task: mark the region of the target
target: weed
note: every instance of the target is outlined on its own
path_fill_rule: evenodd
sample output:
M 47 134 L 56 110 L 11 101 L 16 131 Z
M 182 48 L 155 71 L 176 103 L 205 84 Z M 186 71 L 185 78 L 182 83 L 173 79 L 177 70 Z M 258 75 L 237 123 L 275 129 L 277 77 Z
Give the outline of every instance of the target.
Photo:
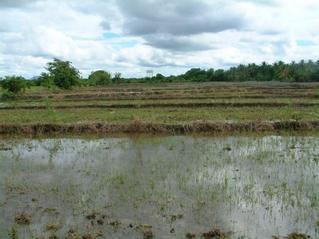
M 31 222 L 31 216 L 27 214 L 23 213 L 16 215 L 15 218 L 15 222 L 20 225 L 29 225 Z

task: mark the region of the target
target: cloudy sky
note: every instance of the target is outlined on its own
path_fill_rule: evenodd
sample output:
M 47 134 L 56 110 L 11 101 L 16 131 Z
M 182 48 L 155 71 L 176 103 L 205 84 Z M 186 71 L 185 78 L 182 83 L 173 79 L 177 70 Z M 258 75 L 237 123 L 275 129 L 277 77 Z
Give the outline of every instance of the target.
M 46 63 L 54 58 L 69 60 L 86 76 L 93 70 L 104 69 L 113 72 L 121 72 L 125 76 L 144 76 L 147 69 L 167 75 L 181 73 L 192 67 L 213 68 L 227 68 L 233 65 L 264 61 L 271 62 L 279 60 L 288 61 L 304 59 L 319 60 L 319 0 L 166 0 L 4 0 L 0 0 L 0 76 L 15 74 L 31 77 L 41 73 Z

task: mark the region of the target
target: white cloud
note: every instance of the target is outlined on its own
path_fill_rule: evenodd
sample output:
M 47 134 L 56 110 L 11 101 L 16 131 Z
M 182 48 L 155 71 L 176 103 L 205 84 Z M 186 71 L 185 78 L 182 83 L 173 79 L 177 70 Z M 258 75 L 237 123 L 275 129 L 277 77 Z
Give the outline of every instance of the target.
M 315 0 L 274 0 L 270 1 L 236 0 L 188 0 L 182 1 L 158 0 L 115 0 L 105 1 L 101 0 L 67 1 L 58 0 L 12 1 L 0 0 L 0 76 L 11 74 L 20 74 L 29 77 L 39 74 L 47 62 L 54 57 L 70 60 L 86 75 L 92 70 L 103 69 L 122 72 L 126 76 L 143 76 L 148 68 L 164 74 L 180 73 L 191 67 L 226 67 L 242 63 L 283 60 L 288 61 L 304 59 L 317 60 L 319 49 L 319 35 L 317 31 L 319 24 L 319 2 Z

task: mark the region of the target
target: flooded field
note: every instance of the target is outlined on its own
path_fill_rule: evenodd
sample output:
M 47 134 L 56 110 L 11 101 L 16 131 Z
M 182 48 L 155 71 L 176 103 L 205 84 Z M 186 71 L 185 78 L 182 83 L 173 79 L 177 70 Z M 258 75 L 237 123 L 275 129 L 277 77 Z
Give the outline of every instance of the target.
M 158 137 L 86 139 L 0 140 L 0 238 L 115 238 L 243 238 L 315 238 L 319 238 L 319 137 L 301 136 L 286 137 L 276 136 L 254 137 L 205 137 L 175 136 L 173 137 Z

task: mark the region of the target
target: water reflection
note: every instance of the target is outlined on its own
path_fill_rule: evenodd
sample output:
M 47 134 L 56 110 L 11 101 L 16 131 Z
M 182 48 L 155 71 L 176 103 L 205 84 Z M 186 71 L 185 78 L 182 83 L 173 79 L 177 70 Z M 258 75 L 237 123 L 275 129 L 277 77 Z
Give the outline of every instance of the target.
M 198 137 L 133 138 L 82 139 L 61 139 L 4 141 L 0 141 L 0 229 L 3 235 L 8 235 L 14 231 L 23 238 L 54 235 L 63 238 L 70 229 L 82 235 L 86 233 L 102 234 L 107 238 L 142 238 L 141 225 L 147 224 L 151 226 L 155 238 L 184 238 L 187 233 L 199 235 L 212 229 L 218 229 L 224 232 L 230 232 L 229 238 L 270 238 L 274 235 L 286 236 L 293 232 L 301 232 L 315 238 L 319 238 L 319 233 L 317 224 L 319 219 L 319 167 L 318 163 L 319 151 L 319 137 L 230 137 L 220 138 Z M 14 218 L 21 213 L 27 213 L 31 218 L 31 224 L 22 226 L 16 223 Z M 49 224 L 60 225 L 54 231 L 46 229 Z M 93 212 L 95 219 L 86 218 Z

